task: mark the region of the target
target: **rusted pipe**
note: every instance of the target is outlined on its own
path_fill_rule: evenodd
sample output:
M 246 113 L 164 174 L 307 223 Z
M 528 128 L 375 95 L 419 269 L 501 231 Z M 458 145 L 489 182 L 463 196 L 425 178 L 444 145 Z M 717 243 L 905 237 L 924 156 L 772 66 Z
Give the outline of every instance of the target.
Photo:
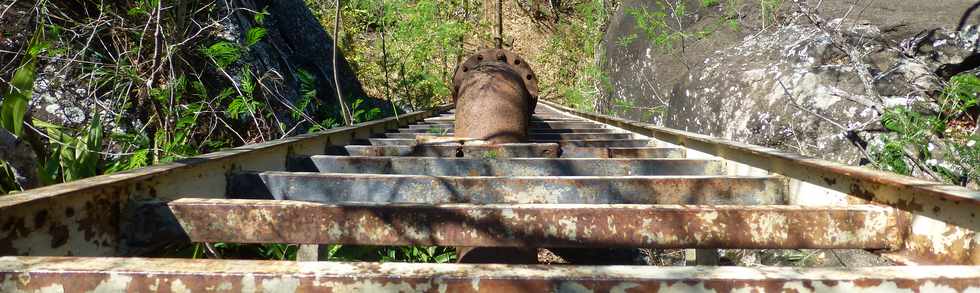
M 529 119 L 536 105 L 538 92 L 536 76 L 523 58 L 512 52 L 501 49 L 486 49 L 471 56 L 457 68 L 453 80 L 453 99 L 457 109 L 454 128 L 456 137 L 484 140 L 494 143 L 503 143 L 522 142 L 527 140 Z

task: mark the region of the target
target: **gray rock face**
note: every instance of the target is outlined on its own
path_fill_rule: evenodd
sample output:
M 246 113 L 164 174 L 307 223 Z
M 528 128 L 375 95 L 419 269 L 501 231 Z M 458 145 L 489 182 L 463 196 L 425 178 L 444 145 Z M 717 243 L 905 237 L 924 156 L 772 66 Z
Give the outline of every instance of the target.
M 314 76 L 317 104 L 339 110 L 333 75 L 333 40 L 302 0 L 219 0 L 206 12 L 193 15 L 198 18 L 191 23 L 203 26 L 214 20 L 218 22 L 174 50 L 182 61 L 186 60 L 196 68 L 178 68 L 184 64 L 177 61 L 178 73 L 201 73 L 201 79 L 211 96 L 217 96 L 220 91 L 241 84 L 244 69 L 248 68 L 261 84 L 255 92 L 255 99 L 268 102 L 276 120 L 288 129 L 297 124 L 288 105 L 296 105 L 302 98 L 299 72 L 304 71 Z M 100 48 L 91 48 L 83 54 L 74 55 L 79 48 L 68 48 L 72 55 L 41 59 L 30 109 L 33 117 L 57 124 L 72 127 L 85 125 L 93 114 L 106 112 L 112 116 L 124 115 L 123 130 L 142 129 L 144 113 L 116 113 L 122 106 L 122 98 L 105 95 L 106 88 L 90 85 L 89 78 L 83 78 L 90 72 L 78 61 L 64 61 L 70 57 L 80 57 L 81 61 L 99 61 L 84 54 L 95 55 Z M 202 48 L 221 41 L 244 45 L 248 30 L 258 26 L 265 28 L 268 32 L 259 42 L 242 51 L 242 57 L 222 70 L 202 56 L 193 56 Z M 380 100 L 368 97 L 342 52 L 338 52 L 338 74 L 342 92 L 348 104 L 359 98 L 364 100 L 363 107 L 378 107 L 386 114 L 392 108 Z M 0 38 L 0 50 L 16 51 L 22 50 L 30 36 L 31 21 L 20 21 L 15 17 L 30 13 L 30 5 L 18 5 L 2 16 L 0 23 L 10 23 L 18 28 L 0 28 L 0 34 L 10 30 L 12 38 Z M 308 108 L 305 114 L 317 123 L 331 116 L 340 117 Z M 18 65 L 19 56 L 11 54 L 0 54 L 0 61 L 6 64 Z M 253 16 L 258 11 L 267 11 L 268 15 L 260 25 Z M 310 124 L 306 123 L 292 130 L 291 134 L 302 133 Z M 70 47 L 78 45 L 54 43 L 53 47 Z M 188 30 L 193 33 L 199 27 L 193 27 Z M 163 82 L 162 78 L 148 82 Z M 141 88 L 133 88 L 132 92 L 138 92 Z M 152 84 L 157 88 L 164 85 Z M 2 72 L 12 72 L 7 68 Z
M 276 1 L 254 0 L 229 0 L 224 8 L 228 11 L 235 11 L 223 23 L 222 31 L 217 37 L 232 42 L 243 43 L 248 30 L 259 25 L 254 20 L 252 11 L 261 11 L 265 9 L 269 14 L 261 25 L 268 30 L 262 41 L 252 46 L 246 56 L 232 68 L 239 73 L 234 78 L 240 78 L 240 70 L 247 65 L 261 78 L 265 78 L 276 85 L 272 89 L 270 100 L 281 99 L 293 104 L 301 99 L 299 72 L 304 71 L 313 75 L 316 81 L 317 98 L 324 104 L 337 107 L 338 102 L 334 86 L 333 69 L 333 40 L 302 0 L 280 0 Z M 375 106 L 385 110 L 391 107 L 382 107 L 382 101 L 368 97 L 356 75 L 342 52 L 337 52 L 338 72 L 341 90 L 346 102 L 350 104 L 357 98 L 365 99 L 365 106 Z M 210 75 L 216 87 L 231 86 L 229 79 L 223 79 L 220 72 L 214 72 Z M 283 107 L 277 107 L 278 119 L 290 121 L 290 109 Z
M 740 31 L 717 31 L 706 38 L 688 42 L 684 48 L 668 50 L 643 41 L 643 32 L 635 27 L 635 21 L 622 7 L 614 18 L 606 37 L 607 69 L 614 87 L 609 96 L 633 101 L 638 107 L 629 111 L 612 110 L 617 114 L 674 128 L 802 153 L 811 156 L 854 164 L 862 157 L 847 133 L 848 129 L 876 127 L 878 108 L 917 103 L 924 95 L 939 89 L 935 73 L 968 70 L 976 49 L 976 26 L 957 32 L 950 30 L 970 3 L 954 1 L 929 8 L 932 16 L 945 15 L 944 20 L 929 22 L 914 13 L 925 1 L 906 1 L 894 7 L 873 4 L 862 14 L 841 20 L 847 9 L 846 1 L 824 1 L 821 13 L 828 21 L 828 26 L 843 31 L 849 44 L 858 48 L 875 79 L 874 86 L 881 99 L 872 108 L 866 101 L 875 100 L 867 95 L 854 63 L 833 44 L 830 37 L 817 29 L 798 13 L 791 2 L 784 4 L 779 25 L 764 25 L 751 19 L 754 12 L 748 6 L 740 11 L 743 25 Z M 702 8 L 683 20 L 683 26 L 690 31 L 697 31 L 718 20 L 721 9 Z M 644 117 L 640 110 L 650 107 L 666 107 L 664 114 L 653 118 Z M 626 46 L 616 41 L 631 34 L 639 34 L 638 40 Z M 641 1 L 625 1 L 623 7 L 650 7 L 649 3 Z M 891 18 L 880 16 L 890 10 Z M 687 3 L 688 7 L 697 7 L 695 3 Z

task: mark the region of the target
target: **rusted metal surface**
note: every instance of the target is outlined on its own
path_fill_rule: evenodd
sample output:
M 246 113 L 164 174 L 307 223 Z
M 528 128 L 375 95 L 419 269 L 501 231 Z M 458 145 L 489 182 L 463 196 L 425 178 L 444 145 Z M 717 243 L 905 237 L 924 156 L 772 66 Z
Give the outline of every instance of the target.
M 911 214 L 911 222 L 905 247 L 902 252 L 894 254 L 897 260 L 908 263 L 935 264 L 971 264 L 980 265 L 980 235 L 976 231 L 980 230 L 980 192 L 956 186 L 854 166 L 810 158 L 794 153 L 717 138 L 604 115 L 583 112 L 546 102 L 547 106 L 673 144 L 786 176 L 791 178 L 867 200 L 899 208 Z
M 617 129 L 607 128 L 567 128 L 545 129 L 539 129 L 533 128 L 529 130 L 529 134 L 538 134 L 561 133 L 614 133 L 618 131 Z M 439 129 L 417 128 L 402 128 L 397 131 L 401 133 L 420 133 L 438 135 L 453 133 L 453 129 Z
M 401 145 L 395 146 L 345 146 L 347 153 L 353 156 L 406 156 L 453 157 L 473 157 L 477 158 L 494 157 L 502 158 L 509 157 L 544 158 L 554 158 L 559 156 L 561 150 L 558 144 L 552 143 L 536 143 L 534 144 L 507 144 L 485 145 L 423 145 L 405 146 Z
M 569 146 L 578 147 L 637 147 L 656 146 L 657 142 L 646 139 L 614 139 L 610 140 L 588 139 L 586 140 L 533 140 L 528 143 L 557 143 L 563 147 Z M 421 139 L 384 138 L 369 138 L 371 145 L 380 146 L 390 146 L 395 145 L 406 146 L 428 144 L 451 144 L 456 142 L 441 141 L 443 142 L 427 142 Z
M 586 147 L 564 146 L 562 149 L 561 157 L 566 158 L 686 158 L 686 150 L 682 148 L 672 147 L 640 147 L 624 148 L 612 147 L 608 148 L 604 147 Z
M 294 169 L 290 171 L 299 171 L 333 173 L 425 175 L 442 176 L 640 176 L 663 175 L 721 175 L 724 169 L 722 162 L 714 160 L 666 159 L 554 159 L 532 158 L 449 158 L 427 157 L 367 157 L 345 156 L 313 156 L 296 160 L 309 161 L 311 169 Z
M 548 117 L 532 116 L 529 121 L 532 122 L 556 122 L 579 121 L 588 121 L 583 119 L 578 118 L 556 117 Z M 428 118 L 424 119 L 424 123 L 440 124 L 455 123 L 455 116 L 454 116 L 436 117 Z
M 577 140 L 596 139 L 603 140 L 624 139 L 628 139 L 632 138 L 632 135 L 628 133 L 533 133 L 528 135 L 530 140 Z M 422 133 L 387 133 L 384 137 L 389 138 L 414 139 L 433 136 L 438 137 L 453 137 L 453 133 L 440 134 Z
M 217 195 L 225 194 L 226 176 L 231 170 L 284 170 L 288 155 L 321 155 L 328 144 L 344 145 L 354 138 L 366 138 L 390 129 L 396 129 L 432 115 L 435 111 L 424 111 L 402 115 L 400 120 L 389 118 L 313 134 L 302 135 L 199 156 L 171 163 L 85 179 L 36 189 L 0 197 L 0 255 L 66 255 L 89 256 L 124 255 L 144 252 L 145 248 L 132 243 L 120 229 L 130 219 L 124 218 L 130 200 L 152 198 L 167 200 L 195 193 Z
M 702 267 L 580 266 L 371 263 L 305 262 L 234 260 L 187 260 L 132 258 L 19 257 L 0 257 L 0 289 L 15 292 L 64 292 L 117 291 L 150 292 L 155 291 L 184 292 L 228 291 L 241 292 L 310 292 L 314 291 L 347 292 L 695 292 L 972 292 L 980 289 L 980 268 L 973 266 L 873 267 L 856 268 Z
M 196 242 L 341 244 L 360 245 L 428 245 L 490 247 L 616 247 L 781 249 L 822 248 L 896 249 L 901 243 L 900 229 L 891 209 L 868 205 L 832 207 L 809 207 L 774 205 L 758 206 L 602 205 L 484 205 L 462 204 L 433 205 L 409 204 L 356 204 L 334 205 L 287 201 L 208 199 L 182 199 L 170 203 L 171 208 L 186 233 Z
M 569 128 L 602 128 L 602 124 L 589 121 L 560 121 L 550 122 L 530 121 L 528 124 L 528 128 L 533 129 L 546 129 Z M 409 128 L 418 129 L 453 129 L 455 124 L 441 123 L 438 124 L 415 124 L 409 125 Z
M 588 139 L 584 140 L 578 140 L 538 141 L 531 141 L 534 142 L 555 142 L 564 148 L 573 147 L 602 147 L 611 148 L 634 147 L 654 147 L 658 145 L 656 141 L 645 139 L 626 139 L 618 140 L 614 139 L 610 140 L 594 139 Z
M 443 140 L 439 141 L 429 142 L 423 140 L 413 139 L 380 138 L 370 138 L 369 141 L 371 145 L 378 146 L 402 146 L 425 145 L 460 145 L 461 140 Z
M 528 121 L 534 112 L 537 101 L 537 80 L 526 61 L 513 52 L 501 49 L 485 49 L 474 54 L 459 65 L 453 76 L 453 100 L 457 107 L 455 124 L 457 128 L 457 136 L 490 141 L 496 143 L 509 143 L 524 142 L 527 138 Z
M 784 202 L 785 180 L 777 176 L 748 177 L 720 176 L 649 176 L 603 177 L 586 176 L 576 177 L 553 176 L 515 177 L 467 177 L 363 174 L 338 174 L 295 172 L 262 172 L 257 174 L 245 173 L 232 176 L 229 183 L 229 197 L 263 198 L 260 188 L 265 188 L 274 198 L 329 203 L 353 202 L 398 203 L 562 203 L 597 204 L 627 203 L 644 204 L 780 204 Z

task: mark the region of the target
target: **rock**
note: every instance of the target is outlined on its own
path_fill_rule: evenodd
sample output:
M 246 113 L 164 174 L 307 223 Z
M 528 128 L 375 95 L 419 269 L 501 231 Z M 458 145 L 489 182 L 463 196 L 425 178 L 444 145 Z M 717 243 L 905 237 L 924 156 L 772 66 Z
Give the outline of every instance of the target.
M 682 48 L 667 49 L 649 43 L 631 15 L 626 12 L 628 8 L 660 9 L 654 4 L 643 1 L 625 1 L 613 18 L 606 36 L 607 70 L 614 88 L 607 96 L 627 100 L 638 106 L 633 109 L 607 109 L 619 115 L 689 131 L 796 152 L 811 156 L 852 164 L 858 164 L 862 156 L 845 130 L 875 125 L 878 107 L 919 104 L 924 96 L 941 88 L 935 72 L 941 77 L 975 68 L 980 62 L 976 54 L 977 27 L 972 25 L 959 32 L 951 30 L 970 3 L 936 3 L 921 1 L 870 5 L 863 13 L 843 18 L 850 5 L 845 1 L 823 1 L 820 12 L 828 21 L 827 27 L 842 29 L 849 45 L 859 48 L 876 79 L 875 91 L 883 97 L 880 103 L 868 96 L 856 72 L 858 68 L 828 37 L 799 15 L 791 1 L 784 4 L 776 25 L 762 23 L 757 10 L 750 6 L 738 6 L 739 30 L 719 29 L 700 39 L 686 41 Z M 730 18 L 723 3 L 719 7 L 691 9 L 698 17 L 683 18 L 683 28 L 689 33 L 704 32 L 713 23 Z M 664 114 L 649 119 L 643 108 L 666 107 Z M 635 33 L 638 40 L 625 46 L 615 41 Z M 929 7 L 929 20 L 915 13 Z M 934 15 L 956 16 L 936 22 Z M 689 7 L 699 7 L 697 2 L 683 1 Z
M 315 98 L 329 111 L 316 111 L 315 107 L 306 107 L 305 116 L 318 123 L 328 118 L 339 118 L 339 107 L 334 86 L 332 50 L 333 41 L 303 1 L 299 0 L 268 1 L 264 0 L 220 0 L 202 12 L 186 14 L 194 20 L 182 20 L 192 27 L 187 35 L 193 34 L 197 24 L 209 28 L 174 49 L 176 75 L 182 74 L 192 81 L 199 77 L 211 97 L 218 96 L 223 90 L 241 86 L 245 68 L 249 70 L 258 84 L 252 98 L 267 103 L 275 114 L 269 120 L 296 134 L 303 133 L 312 125 L 295 119 L 292 107 L 302 100 L 300 70 L 309 73 L 315 80 Z M 144 126 L 155 113 L 150 101 L 143 99 L 148 87 L 158 89 L 165 87 L 171 77 L 169 73 L 158 73 L 149 79 L 149 66 L 127 69 L 136 71 L 129 90 L 111 88 L 130 81 L 124 78 L 100 75 L 108 84 L 89 84 L 92 69 L 85 69 L 84 62 L 113 63 L 109 66 L 129 66 L 123 62 L 116 64 L 119 52 L 94 46 L 82 54 L 78 53 L 87 38 L 61 38 L 50 38 L 51 48 L 40 63 L 31 108 L 32 117 L 73 128 L 87 124 L 90 116 L 108 114 L 113 117 L 122 116 L 121 125 L 105 127 L 115 132 L 145 131 Z M 341 89 L 347 104 L 363 99 L 362 108 L 378 107 L 384 115 L 391 112 L 390 104 L 368 96 L 342 52 L 338 52 L 338 71 Z M 259 42 L 242 50 L 241 58 L 224 68 L 218 68 L 198 49 L 223 41 L 244 46 L 248 29 L 261 26 L 268 32 Z M 20 26 L 18 32 L 8 32 L 6 26 L 0 26 L 0 50 L 22 51 L 33 23 L 12 18 L 22 14 L 32 15 L 29 4 L 22 10 L 18 4 L 0 19 L 0 23 Z M 237 121 L 226 119 L 235 128 L 252 128 L 250 117 L 242 117 Z M 100 41 L 111 47 L 118 45 L 109 33 L 113 28 L 107 28 L 96 38 L 108 38 Z M 139 15 L 130 13 L 131 19 L 120 20 L 106 25 L 131 25 L 142 20 Z M 82 20 L 95 18 L 80 11 L 72 11 L 72 16 Z M 184 36 L 166 35 L 168 44 L 184 40 Z M 0 62 L 17 65 L 8 54 L 0 54 Z M 255 18 L 255 12 L 269 12 L 260 25 Z M 131 103 L 130 113 L 119 113 L 114 110 L 123 108 L 123 103 Z M 179 19 L 164 19 L 165 24 L 181 23 Z M 263 125 L 262 129 L 273 129 L 278 125 Z M 217 20 L 217 26 L 207 26 L 208 22 Z M 10 74 L 12 70 L 5 68 L 0 74 Z M 185 65 L 198 66 L 194 68 L 180 68 Z M 64 44 L 60 40 L 69 40 L 73 43 Z M 116 119 L 105 119 L 110 125 Z M 176 13 L 163 16 L 175 17 Z
M 241 70 L 247 66 L 258 76 L 277 85 L 268 88 L 275 89 L 268 93 L 269 100 L 283 99 L 295 105 L 301 98 L 299 72 L 304 71 L 312 75 L 316 82 L 316 95 L 320 102 L 336 109 L 338 104 L 333 75 L 333 41 L 309 9 L 304 1 L 298 0 L 265 1 L 260 0 L 239 0 L 230 2 L 219 1 L 219 6 L 230 4 L 235 12 L 222 23 L 222 30 L 216 37 L 231 42 L 244 43 L 247 30 L 260 25 L 267 29 L 267 35 L 258 43 L 249 48 L 247 55 L 231 67 L 235 79 L 241 79 Z M 337 52 L 338 70 L 341 91 L 348 106 L 358 99 L 364 99 L 363 107 L 377 107 L 384 113 L 390 113 L 391 107 L 385 102 L 368 96 L 342 52 Z M 227 78 L 223 78 L 216 68 L 212 68 L 210 88 L 220 88 L 232 86 Z M 280 105 L 276 109 L 280 120 L 290 121 L 292 110 Z M 264 11 L 269 13 L 262 24 L 257 24 L 251 11 Z M 319 121 L 328 117 L 317 117 L 313 111 L 306 111 Z M 219 7 L 218 11 L 226 10 Z

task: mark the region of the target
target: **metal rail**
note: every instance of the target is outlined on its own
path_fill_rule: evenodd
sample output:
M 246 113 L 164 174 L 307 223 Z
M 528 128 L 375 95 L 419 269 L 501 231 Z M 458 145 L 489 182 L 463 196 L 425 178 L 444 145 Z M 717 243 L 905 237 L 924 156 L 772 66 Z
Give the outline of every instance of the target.
M 438 291 L 481 292 L 526 291 L 711 291 L 855 291 L 860 289 L 961 292 L 980 289 L 980 238 L 976 213 L 980 211 L 980 194 L 958 187 L 823 161 L 775 150 L 574 110 L 542 101 L 531 128 L 532 144 L 483 145 L 451 139 L 453 114 L 442 114 L 448 107 L 307 135 L 209 154 L 173 163 L 42 188 L 0 198 L 0 291 L 221 291 Z M 612 247 L 774 249 L 866 249 L 904 265 L 860 268 L 561 266 L 490 264 L 399 264 L 138 258 L 174 241 L 370 245 L 434 245 L 488 247 Z

